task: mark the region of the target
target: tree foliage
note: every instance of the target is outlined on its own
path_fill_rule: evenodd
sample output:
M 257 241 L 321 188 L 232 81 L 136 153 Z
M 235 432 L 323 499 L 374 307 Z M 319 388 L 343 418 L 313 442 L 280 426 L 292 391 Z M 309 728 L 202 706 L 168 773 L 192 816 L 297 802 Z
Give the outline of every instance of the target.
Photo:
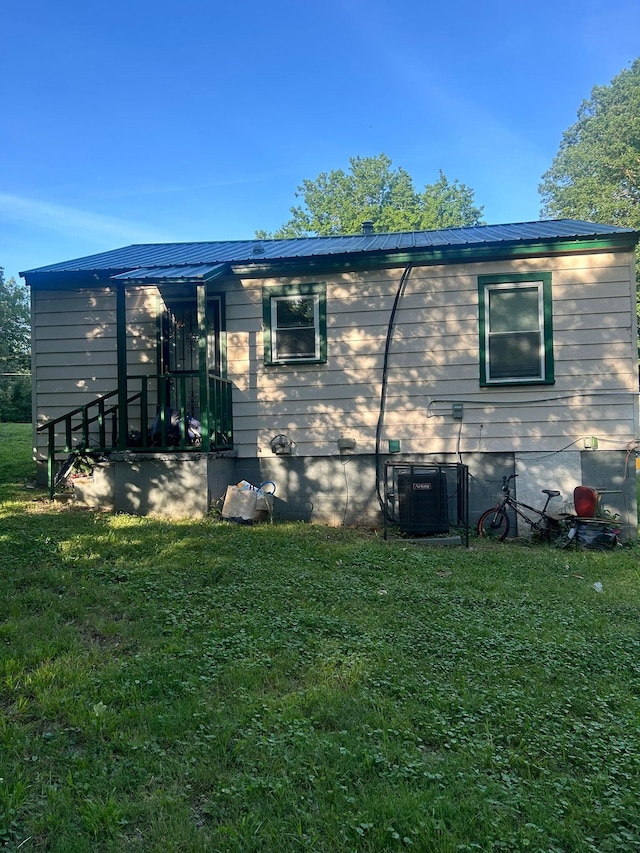
M 543 204 L 542 215 L 549 218 L 571 218 L 640 229 L 640 58 L 612 80 L 610 85 L 594 87 L 589 100 L 583 102 L 579 108 L 577 121 L 563 135 L 559 150 L 549 170 L 544 174 L 540 189 Z
M 374 231 L 383 232 L 445 228 L 480 224 L 483 208 L 475 206 L 473 190 L 455 180 L 451 184 L 441 170 L 438 180 L 425 186 L 421 192 L 416 191 L 411 176 L 403 168 L 392 168 L 392 161 L 384 153 L 376 156 L 351 158 L 348 172 L 341 169 L 321 173 L 315 180 L 305 179 L 297 189 L 296 195 L 303 203 L 291 208 L 292 218 L 274 233 L 257 232 L 258 237 L 286 238 L 317 235 L 325 236 L 361 233 L 363 221 L 373 221 Z
M 30 336 L 30 315 L 28 295 L 25 288 L 18 285 L 13 278 L 5 281 L 4 270 L 0 267 L 0 421 L 22 422 L 31 420 Z

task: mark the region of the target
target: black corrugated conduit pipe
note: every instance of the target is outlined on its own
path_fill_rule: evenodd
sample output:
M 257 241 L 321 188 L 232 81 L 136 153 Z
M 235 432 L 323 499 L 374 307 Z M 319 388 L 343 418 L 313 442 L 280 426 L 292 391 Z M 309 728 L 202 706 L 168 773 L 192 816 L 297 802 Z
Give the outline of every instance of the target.
M 399 304 L 404 292 L 413 265 L 409 263 L 404 270 L 397 289 L 388 324 L 384 353 L 379 412 L 376 430 L 375 449 L 376 481 L 376 491 L 381 511 L 386 515 L 386 497 L 381 494 L 381 466 L 380 462 L 381 452 L 380 444 L 385 415 L 388 377 L 389 356 L 395 324 L 395 319 Z

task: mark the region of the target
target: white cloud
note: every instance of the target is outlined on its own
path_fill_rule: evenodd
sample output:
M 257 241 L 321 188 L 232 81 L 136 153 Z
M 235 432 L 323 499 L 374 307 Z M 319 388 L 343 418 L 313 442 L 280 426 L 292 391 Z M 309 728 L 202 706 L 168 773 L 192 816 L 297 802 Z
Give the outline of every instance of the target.
M 151 228 L 121 219 L 65 205 L 0 192 L 0 217 L 13 225 L 26 225 L 47 231 L 63 234 L 67 238 L 87 240 L 102 245 L 114 242 L 124 242 L 131 243 L 162 242 L 165 238 Z

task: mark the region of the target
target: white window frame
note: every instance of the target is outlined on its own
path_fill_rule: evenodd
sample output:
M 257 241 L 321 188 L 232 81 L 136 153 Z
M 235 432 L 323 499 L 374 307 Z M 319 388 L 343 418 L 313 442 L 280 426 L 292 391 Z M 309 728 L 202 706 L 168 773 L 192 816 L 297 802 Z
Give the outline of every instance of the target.
M 272 360 L 279 362 L 284 361 L 288 362 L 299 361 L 317 361 L 320 357 L 319 310 L 319 296 L 315 294 L 303 295 L 298 294 L 294 295 L 276 296 L 271 297 L 271 324 L 272 346 Z M 281 352 L 279 345 L 279 331 L 289 331 L 292 327 L 285 327 L 281 329 L 278 325 L 278 304 L 285 302 L 290 302 L 310 299 L 313 303 L 313 327 L 300 327 L 307 329 L 313 328 L 314 336 L 314 353 L 301 355 Z
M 481 385 L 550 384 L 554 382 L 554 376 L 551 298 L 551 273 L 525 274 L 486 276 L 480 276 L 478 280 L 479 288 L 480 348 L 480 377 Z M 492 341 L 500 338 L 519 334 L 535 333 L 539 336 L 538 349 L 539 355 L 538 372 L 531 376 L 509 375 L 491 376 L 491 355 Z M 537 329 L 520 329 L 515 328 L 502 332 L 491 332 L 491 318 L 490 299 L 492 293 L 533 289 L 537 290 Z
M 264 360 L 266 365 L 307 364 L 321 364 L 327 361 L 326 283 L 321 282 L 301 284 L 281 285 L 271 285 L 263 288 L 263 320 L 264 342 Z M 299 299 L 312 300 L 313 310 L 313 326 L 302 327 L 314 331 L 314 352 L 301 355 L 283 352 L 279 344 L 279 331 L 286 332 L 287 327 L 278 328 L 278 306 L 283 302 L 301 300 Z

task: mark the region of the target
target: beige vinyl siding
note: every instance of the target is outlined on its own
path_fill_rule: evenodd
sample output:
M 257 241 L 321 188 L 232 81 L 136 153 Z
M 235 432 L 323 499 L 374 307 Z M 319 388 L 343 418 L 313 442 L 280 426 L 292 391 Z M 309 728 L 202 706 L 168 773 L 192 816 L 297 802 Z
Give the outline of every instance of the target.
M 32 296 L 34 340 L 32 361 L 37 424 L 46 423 L 117 388 L 116 294 L 113 288 L 56 291 L 35 291 Z M 127 356 L 129 373 L 156 372 L 155 288 L 130 289 L 126 300 L 127 322 Z M 41 432 L 36 441 L 41 452 L 46 445 L 46 434 Z
M 559 449 L 590 434 L 598 435 L 608 449 L 623 449 L 637 430 L 637 376 L 633 314 L 629 311 L 633 294 L 629 253 L 607 253 L 474 264 L 413 268 L 397 313 L 390 355 L 382 450 L 389 438 L 400 439 L 405 452 L 503 451 L 506 441 L 520 450 Z M 343 434 L 357 439 L 356 453 L 374 451 L 387 323 L 402 270 L 295 279 L 295 283 L 323 280 L 327 287 L 328 364 L 265 367 L 262 354 L 261 297 L 263 285 L 288 283 L 283 279 L 242 281 L 242 296 L 237 290 L 227 301 L 230 376 L 239 392 L 234 397 L 235 436 L 241 455 L 253 453 L 257 434 L 259 453 L 269 454 L 268 439 L 282 431 L 295 441 L 297 455 L 336 454 L 336 440 Z M 555 385 L 533 387 L 479 388 L 477 275 L 535 272 L 552 273 Z M 465 403 L 462 424 L 451 417 L 452 400 Z
M 95 290 L 70 291 L 35 291 L 33 300 L 35 337 L 34 359 L 33 363 L 39 423 L 58 416 L 71 409 L 88 401 L 87 395 L 97 396 L 113 387 L 116 380 L 116 307 L 114 290 Z
M 390 353 L 382 448 L 386 451 L 388 439 L 399 439 L 404 453 L 447 453 L 556 450 L 596 434 L 607 449 L 623 449 L 637 433 L 637 364 L 632 253 L 613 252 L 486 263 L 414 267 L 398 309 Z M 226 347 L 228 375 L 233 384 L 234 436 L 239 456 L 271 455 L 269 439 L 283 432 L 295 442 L 297 456 L 336 455 L 338 438 L 344 434 L 357 439 L 356 453 L 373 453 L 379 412 L 384 350 L 391 309 L 403 269 L 272 279 L 227 278 L 215 285 L 226 297 Z M 38 424 L 62 414 L 117 388 L 116 300 L 113 288 L 87 290 L 37 291 L 33 294 L 34 342 L 33 361 Z M 552 274 L 555 384 L 543 386 L 479 387 L 477 276 L 529 272 L 545 271 Z M 327 364 L 264 365 L 261 291 L 269 285 L 324 282 L 327 295 Z M 157 367 L 156 287 L 129 287 L 126 302 L 128 373 L 155 374 Z M 452 420 L 451 402 L 464 402 L 463 422 Z

